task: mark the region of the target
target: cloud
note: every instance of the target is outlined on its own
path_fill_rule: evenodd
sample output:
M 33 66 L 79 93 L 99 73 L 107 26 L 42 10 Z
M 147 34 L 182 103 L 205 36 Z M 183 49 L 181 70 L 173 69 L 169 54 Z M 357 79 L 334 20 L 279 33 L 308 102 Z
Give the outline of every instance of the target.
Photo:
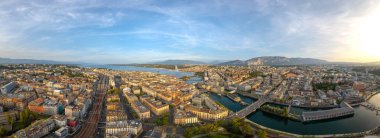
M 197 1 L 156 1 L 150 0 L 104 1 L 95 0 L 87 1 L 76 0 L 44 1 L 28 1 L 14 0 L 14 1 L 0 1 L 0 46 L 0 54 L 11 57 L 24 57 L 53 59 L 99 61 L 103 62 L 112 61 L 133 61 L 129 57 L 138 61 L 169 58 L 209 59 L 221 58 L 225 59 L 240 58 L 268 55 L 282 55 L 296 57 L 312 57 L 336 60 L 343 60 L 355 51 L 355 46 L 351 43 L 354 36 L 353 28 L 362 22 L 364 16 L 370 12 L 373 7 L 380 3 L 375 0 L 371 0 L 359 2 L 351 0 L 345 2 L 339 1 L 311 1 L 259 0 L 251 1 L 239 0 L 232 2 L 227 0 Z M 344 54 L 343 50 L 350 50 L 349 54 Z M 136 53 L 143 54 L 139 57 Z
M 331 2 L 316 2 L 310 1 L 303 3 L 298 3 L 295 7 L 290 1 L 289 4 L 283 4 L 281 8 L 267 6 L 263 12 L 266 14 L 276 13 L 271 18 L 271 22 L 273 26 L 273 31 L 269 32 L 270 36 L 274 41 L 267 43 L 273 48 L 283 49 L 284 55 L 321 58 L 331 60 L 353 60 L 352 55 L 360 53 L 355 49 L 359 46 L 353 44 L 355 37 L 351 36 L 354 34 L 355 24 L 361 24 L 366 15 L 372 11 L 368 10 L 374 8 L 373 4 L 378 2 L 370 1 L 366 1 L 362 3 L 358 3 L 354 1 L 344 2 L 335 1 Z M 283 12 L 276 12 L 276 8 Z M 272 6 L 276 4 L 268 4 Z

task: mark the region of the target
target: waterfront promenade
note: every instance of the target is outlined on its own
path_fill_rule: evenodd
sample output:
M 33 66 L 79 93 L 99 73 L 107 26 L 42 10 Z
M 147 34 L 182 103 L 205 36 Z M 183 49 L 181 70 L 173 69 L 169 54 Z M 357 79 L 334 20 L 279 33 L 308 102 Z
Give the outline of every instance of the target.
M 258 129 L 262 129 L 270 133 L 268 135 L 272 137 L 293 138 L 313 137 L 316 138 L 323 138 L 342 137 L 362 137 L 370 135 L 375 134 L 380 130 L 380 125 L 379 125 L 374 128 L 369 130 L 351 133 L 332 134 L 316 135 L 304 135 L 287 132 L 270 128 L 263 126 L 252 121 L 248 119 L 245 119 L 245 121 L 251 124 L 254 128 Z

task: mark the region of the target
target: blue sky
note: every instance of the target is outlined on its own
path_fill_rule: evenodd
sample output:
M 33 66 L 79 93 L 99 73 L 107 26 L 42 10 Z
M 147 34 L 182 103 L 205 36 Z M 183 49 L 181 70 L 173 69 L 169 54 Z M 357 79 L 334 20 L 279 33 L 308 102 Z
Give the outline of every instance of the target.
M 169 59 L 182 59 L 206 61 L 221 60 L 248 59 L 253 57 L 262 56 L 310 57 L 336 61 L 373 61 L 380 60 L 380 54 L 373 52 L 380 42 L 371 36 L 380 36 L 380 30 L 377 24 L 380 18 L 380 1 L 376 0 L 238 0 L 209 0 L 205 1 L 191 0 L 130 0 L 126 1 L 100 0 L 92 0 L 88 1 L 80 0 L 38 0 L 32 1 L 18 0 L 0 1 L 0 57 L 42 59 L 65 61 L 79 61 L 97 63 L 129 63 L 159 61 Z

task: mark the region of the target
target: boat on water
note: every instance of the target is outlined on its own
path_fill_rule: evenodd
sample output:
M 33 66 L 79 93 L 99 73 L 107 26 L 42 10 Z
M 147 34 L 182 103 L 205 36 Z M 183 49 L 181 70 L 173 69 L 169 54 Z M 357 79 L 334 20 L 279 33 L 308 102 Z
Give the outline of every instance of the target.
M 241 102 L 241 98 L 235 94 L 233 94 L 227 93 L 226 96 L 232 100 L 236 102 Z
M 240 104 L 246 106 L 244 105 L 248 105 L 249 104 L 243 101 L 241 101 Z

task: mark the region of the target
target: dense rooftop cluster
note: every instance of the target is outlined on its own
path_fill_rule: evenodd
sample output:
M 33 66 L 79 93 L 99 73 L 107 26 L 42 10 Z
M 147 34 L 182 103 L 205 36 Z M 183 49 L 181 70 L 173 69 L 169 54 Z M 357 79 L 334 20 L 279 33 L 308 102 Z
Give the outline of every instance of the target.
M 29 137 L 40 137 L 49 136 L 53 137 L 80 136 L 128 137 L 146 136 L 144 137 L 164 136 L 165 130 L 160 126 L 183 126 L 207 124 L 205 128 L 212 128 L 216 125 L 208 122 L 213 122 L 234 119 L 239 116 L 243 117 L 267 103 L 305 107 L 322 108 L 327 108 L 331 110 L 321 110 L 313 112 L 305 112 L 296 117 L 303 121 L 327 119 L 354 114 L 354 109 L 349 105 L 358 105 L 375 91 L 379 90 L 379 77 L 368 72 L 358 71 L 349 66 L 291 66 L 281 67 L 259 66 L 226 66 L 188 65 L 181 67 L 181 70 L 194 72 L 194 76 L 202 77 L 200 81 L 190 83 L 176 77 L 152 72 L 128 71 L 120 71 L 105 69 L 83 68 L 73 66 L 55 65 L 5 65 L 0 71 L 0 131 L 2 136 Z M 245 108 L 234 113 L 209 96 L 212 92 L 222 96 L 226 96 L 234 102 L 249 105 L 239 98 L 243 96 L 254 98 L 259 100 L 246 107 L 252 107 L 252 109 Z M 244 132 L 250 132 L 249 126 L 244 125 Z M 286 112 L 280 115 L 287 116 L 288 110 L 280 110 Z M 271 108 L 274 112 L 276 107 Z

